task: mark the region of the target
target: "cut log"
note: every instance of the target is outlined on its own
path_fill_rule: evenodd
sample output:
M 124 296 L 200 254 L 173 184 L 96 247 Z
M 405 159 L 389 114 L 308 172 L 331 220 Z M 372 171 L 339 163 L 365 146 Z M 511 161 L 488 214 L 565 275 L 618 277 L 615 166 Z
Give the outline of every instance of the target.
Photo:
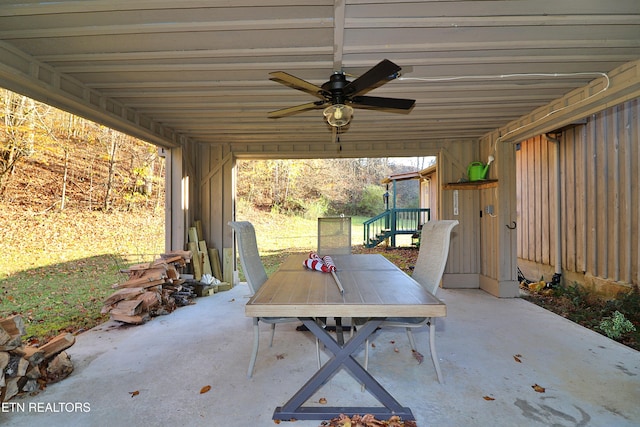
M 137 264 L 130 266 L 126 269 L 120 270 L 120 272 L 125 273 L 131 274 L 137 271 L 143 270 L 143 271 L 148 269 L 152 267 L 152 263 L 139 263 L 141 264 Z
M 0 372 L 4 372 L 4 370 L 8 364 L 9 362 L 10 357 L 8 352 L 0 352 Z
M 21 361 L 25 361 L 20 355 L 10 354 L 9 361 L 4 371 L 7 377 L 7 378 L 11 378 L 15 377 L 20 376 L 19 371 L 21 371 Z
M 3 345 L 0 345 L 0 351 L 9 351 L 14 350 L 19 347 L 21 346 L 22 342 L 21 335 L 15 335 L 11 336 L 10 340 Z
M 39 366 L 31 366 L 27 372 L 26 375 L 27 378 L 32 379 L 37 379 L 41 377 L 41 374 Z
M 29 367 L 29 362 L 25 359 L 21 357 L 18 361 L 17 371 L 16 372 L 16 376 L 21 377 L 25 376 Z
M 192 256 L 191 252 L 187 250 L 173 250 L 175 251 L 170 251 L 165 253 L 161 255 L 160 256 L 168 262 L 173 262 L 168 260 L 175 258 L 174 257 L 178 256 L 184 260 L 184 261 L 189 262 Z
M 37 391 L 39 389 L 39 385 L 37 380 L 35 379 L 28 379 L 25 384 L 21 387 L 21 391 L 24 393 L 29 393 Z
M 115 307 L 111 309 L 110 314 L 119 314 L 128 316 L 132 316 L 139 315 L 142 310 L 142 300 L 134 299 L 136 300 L 127 300 L 118 302 Z
M 0 401 L 4 402 L 8 401 L 19 393 L 19 389 L 18 382 L 20 378 L 7 378 L 6 381 L 6 385 L 2 389 L 2 394 L 0 397 Z
M 155 286 L 163 284 L 167 279 L 166 274 L 158 275 L 160 274 L 152 274 L 154 275 L 144 276 L 139 278 L 127 280 L 126 282 L 116 284 L 112 285 L 113 290 L 114 289 L 132 288 L 139 287 L 146 288 Z
M 0 328 L 0 345 L 4 345 L 5 344 L 9 341 L 11 340 L 11 336 L 8 332 L 3 329 L 5 328 Z
M 10 335 L 21 335 L 19 336 L 25 335 L 25 328 L 23 320 L 20 315 L 14 315 L 4 319 L 0 319 L 0 327 Z
M 124 288 L 117 291 L 105 300 L 104 303 L 105 306 L 109 306 L 123 300 L 133 299 L 146 290 L 141 287 L 136 287 L 134 288 Z
M 136 300 L 140 300 L 141 304 L 142 311 L 149 311 L 155 307 L 161 304 L 161 300 L 160 291 L 156 290 L 149 290 L 136 297 Z
M 67 353 L 63 351 L 50 361 L 46 369 L 47 377 L 50 382 L 56 382 L 61 380 L 67 377 L 73 370 L 73 365 Z
M 39 365 L 44 359 L 44 353 L 41 348 L 30 346 L 24 346 L 24 353 L 23 358 L 27 360 L 32 365 Z
M 140 315 L 131 316 L 116 314 L 111 314 L 111 319 L 120 322 L 132 324 L 136 324 L 136 325 L 145 323 L 149 318 L 148 312 Z
M 139 278 L 150 277 L 150 280 L 155 280 L 158 278 L 167 278 L 166 273 L 167 265 L 163 263 L 156 265 L 151 265 L 146 268 L 133 271 L 129 273 L 129 280 L 137 279 Z
M 45 360 L 49 358 L 73 345 L 75 341 L 75 337 L 69 333 L 62 333 L 48 342 L 39 348 L 43 351 Z
M 178 280 L 180 277 L 180 275 L 178 271 L 174 265 L 172 264 L 170 264 L 167 269 L 166 274 L 169 279 L 174 280 Z

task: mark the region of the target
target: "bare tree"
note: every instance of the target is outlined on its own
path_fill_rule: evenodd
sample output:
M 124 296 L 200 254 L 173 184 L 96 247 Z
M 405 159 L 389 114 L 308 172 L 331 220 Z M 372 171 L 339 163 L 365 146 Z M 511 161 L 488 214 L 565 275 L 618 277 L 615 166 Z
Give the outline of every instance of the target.
M 100 126 L 100 131 L 97 138 L 106 151 L 107 171 L 107 175 L 105 185 L 105 190 L 102 208 L 105 212 L 109 210 L 112 194 L 114 187 L 114 179 L 116 171 L 117 157 L 122 141 L 122 135 L 112 129 Z
M 6 187 L 7 182 L 14 172 L 16 164 L 23 158 L 32 155 L 34 151 L 36 120 L 35 112 L 36 106 L 33 100 L 6 90 L 0 90 L 0 101 L 2 104 L 2 122 L 3 126 L 0 130 L 0 196 L 2 196 Z

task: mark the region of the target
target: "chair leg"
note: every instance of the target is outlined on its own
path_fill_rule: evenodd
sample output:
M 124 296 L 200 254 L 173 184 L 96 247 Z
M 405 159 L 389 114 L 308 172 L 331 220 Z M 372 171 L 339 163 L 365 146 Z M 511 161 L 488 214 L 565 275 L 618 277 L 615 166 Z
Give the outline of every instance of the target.
M 416 348 L 414 337 L 411 328 L 407 327 L 406 330 L 407 334 L 410 344 L 411 348 L 413 351 L 417 351 L 417 346 Z
M 444 382 L 437 355 L 435 345 L 435 335 L 436 329 L 435 322 L 435 318 L 431 318 L 429 322 L 430 347 L 431 355 L 432 359 L 436 372 L 439 383 L 443 384 Z
M 365 342 L 365 351 L 364 366 L 365 372 L 368 368 L 369 350 L 370 342 L 368 337 Z M 364 392 L 366 387 L 364 383 L 362 383 L 361 386 L 361 392 Z
M 271 334 L 269 347 L 272 347 L 275 331 L 276 324 L 274 323 L 272 323 L 271 326 Z
M 251 378 L 253 374 L 259 346 L 259 318 L 253 318 L 254 339 L 252 356 L 251 357 L 247 375 L 248 378 Z

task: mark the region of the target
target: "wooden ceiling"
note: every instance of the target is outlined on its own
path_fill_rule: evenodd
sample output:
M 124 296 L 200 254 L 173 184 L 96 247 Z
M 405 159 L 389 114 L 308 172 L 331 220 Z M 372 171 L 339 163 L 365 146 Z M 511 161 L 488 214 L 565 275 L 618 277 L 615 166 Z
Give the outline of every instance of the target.
M 372 90 L 368 95 L 416 99 L 416 106 L 407 114 L 356 108 L 352 122 L 340 136 L 342 143 L 385 141 L 387 145 L 451 139 L 475 140 L 628 62 L 640 59 L 640 0 L 429 1 L 323 0 L 148 0 L 4 1 L 0 6 L 0 85 L 141 136 L 159 145 L 171 146 L 186 139 L 209 144 L 251 145 L 264 149 L 284 142 L 292 147 L 331 142 L 332 132 L 317 109 L 278 119 L 267 118 L 267 112 L 316 100 L 312 96 L 269 80 L 270 71 L 284 71 L 320 86 L 335 71 L 344 71 L 352 80 L 385 58 L 403 67 L 400 77 Z

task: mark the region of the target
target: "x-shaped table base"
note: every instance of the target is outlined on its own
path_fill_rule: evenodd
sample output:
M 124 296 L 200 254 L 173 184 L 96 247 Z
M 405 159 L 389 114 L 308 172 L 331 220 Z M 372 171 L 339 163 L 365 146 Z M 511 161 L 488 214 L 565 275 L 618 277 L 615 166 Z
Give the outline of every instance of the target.
M 360 414 L 372 414 L 377 418 L 382 417 L 387 419 L 395 414 L 404 420 L 415 420 L 410 408 L 401 406 L 352 356 L 377 328 L 384 319 L 376 318 L 370 320 L 345 344 L 341 345 L 323 328 L 312 318 L 299 318 L 305 325 L 334 355 L 328 362 L 324 364 L 286 404 L 281 407 L 277 407 L 273 416 L 273 420 L 327 420 L 343 414 L 349 415 Z M 343 366 L 349 370 L 384 407 L 319 407 L 301 406 L 329 380 L 331 376 Z

